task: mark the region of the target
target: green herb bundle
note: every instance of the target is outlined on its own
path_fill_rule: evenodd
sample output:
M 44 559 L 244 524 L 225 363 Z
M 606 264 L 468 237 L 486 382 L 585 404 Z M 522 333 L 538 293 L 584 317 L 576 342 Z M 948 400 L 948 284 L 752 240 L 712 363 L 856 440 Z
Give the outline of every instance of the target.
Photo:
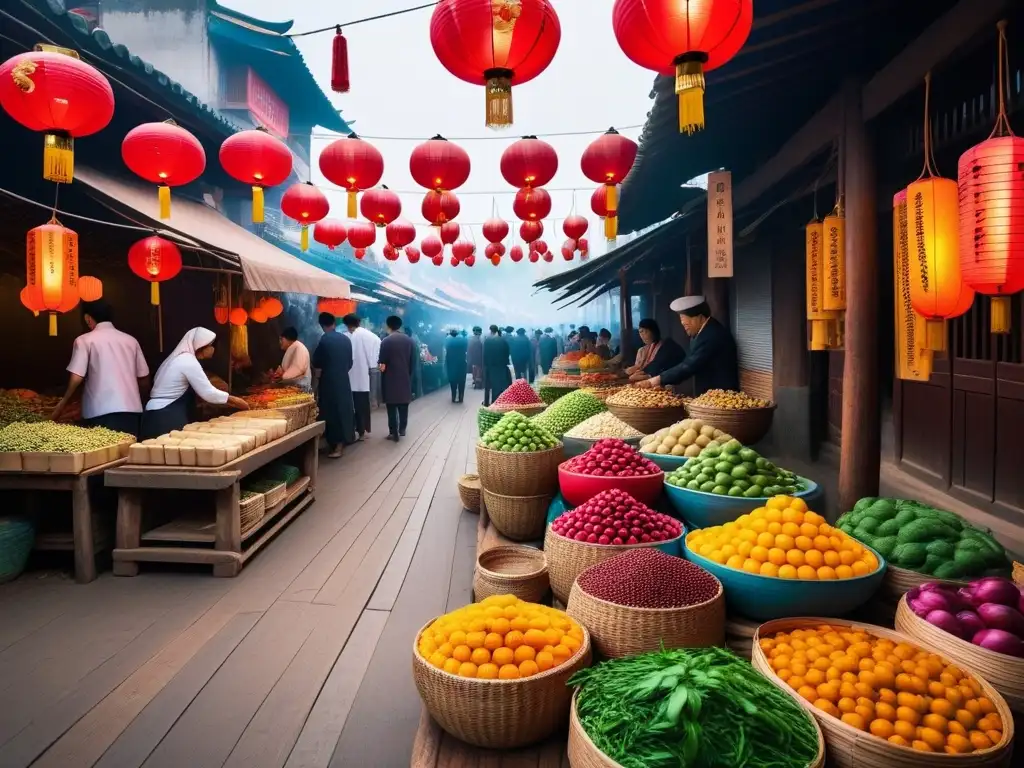
M 568 684 L 579 687 L 576 711 L 584 731 L 605 756 L 628 768 L 808 768 L 818 754 L 818 732 L 809 714 L 792 698 L 770 682 L 745 661 L 723 648 L 665 650 L 614 660 L 575 673 Z

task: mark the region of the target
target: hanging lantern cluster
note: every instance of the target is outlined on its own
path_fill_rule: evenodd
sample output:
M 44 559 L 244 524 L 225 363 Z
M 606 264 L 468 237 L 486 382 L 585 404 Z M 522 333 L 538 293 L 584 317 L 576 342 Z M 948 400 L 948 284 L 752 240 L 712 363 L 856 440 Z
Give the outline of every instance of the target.
M 171 215 L 171 187 L 189 184 L 201 176 L 206 166 L 206 154 L 199 140 L 187 130 L 169 120 L 164 122 L 146 123 L 135 127 L 124 136 L 121 148 L 124 163 L 131 171 L 150 183 L 158 185 L 159 219 L 168 219 Z
M 317 242 L 332 250 L 344 243 L 347 238 L 348 232 L 347 228 L 343 222 L 339 220 L 330 218 L 324 218 L 314 224 L 313 235 L 313 239 Z
M 357 215 L 358 193 L 376 186 L 380 181 L 383 174 L 383 157 L 375 147 L 352 133 L 347 137 L 335 140 L 326 146 L 319 156 L 318 163 L 322 174 L 333 184 L 347 190 L 347 218 L 354 219 Z
M 428 190 L 421 205 L 422 216 L 433 226 L 439 227 L 454 220 L 460 211 L 460 204 L 453 191 L 464 184 L 469 177 L 471 166 L 469 155 L 462 147 L 438 135 L 416 146 L 410 155 L 409 164 L 410 172 L 416 184 Z
M 130 248 L 128 254 L 128 266 L 137 276 L 151 283 L 151 304 L 157 307 L 160 303 L 159 283 L 171 279 L 180 273 L 182 266 L 182 257 L 179 249 L 174 243 L 161 237 L 154 235 L 136 242 Z
M 588 145 L 581 157 L 581 168 L 584 175 L 592 181 L 603 185 L 592 198 L 592 206 L 597 214 L 604 217 L 606 239 L 611 241 L 617 238 L 618 185 L 622 183 L 634 164 L 638 149 L 637 142 L 622 135 L 613 128 L 611 128 Z M 599 213 L 595 198 L 603 188 L 605 199 Z
M 57 313 L 67 313 L 79 303 L 78 276 L 78 233 L 63 226 L 53 217 L 49 222 L 29 230 L 26 242 L 26 293 L 23 303 L 34 312 L 47 312 L 49 316 L 49 335 L 55 336 L 57 332 Z
M 330 206 L 328 199 L 313 183 L 308 182 L 292 185 L 286 190 L 281 201 L 281 210 L 285 215 L 299 223 L 300 227 L 300 246 L 302 251 L 307 251 L 309 246 L 309 224 L 314 224 L 325 218 L 329 212 Z
M 399 196 L 385 185 L 367 190 L 360 200 L 360 213 L 368 220 L 378 227 L 385 227 L 394 221 L 401 215 L 402 207 Z
M 627 57 L 640 66 L 675 79 L 675 91 L 678 97 L 679 131 L 689 134 L 704 128 L 705 120 L 703 99 L 705 88 L 705 73 L 725 64 L 739 52 L 749 36 L 753 20 L 753 0 L 712 0 L 677 2 L 642 0 L 616 0 L 612 12 L 613 29 L 618 44 Z
M 224 171 L 235 180 L 252 186 L 252 220 L 255 224 L 264 222 L 264 188 L 279 186 L 288 179 L 292 171 L 292 154 L 284 142 L 272 136 L 263 127 L 233 134 L 222 143 L 219 152 L 219 160 Z
M 464 81 L 485 87 L 486 101 L 486 126 L 495 128 L 509 126 L 513 123 L 512 87 L 530 81 L 542 73 L 551 62 L 558 48 L 561 32 L 558 17 L 550 0 L 439 0 L 433 12 L 430 25 L 431 45 L 440 62 L 454 76 Z
M 567 238 L 564 242 L 561 249 L 563 257 L 566 261 L 571 261 L 578 250 L 581 256 L 581 260 L 586 258 L 588 254 L 588 243 L 584 236 L 588 230 L 590 224 L 586 218 L 572 213 L 563 222 L 562 229 Z

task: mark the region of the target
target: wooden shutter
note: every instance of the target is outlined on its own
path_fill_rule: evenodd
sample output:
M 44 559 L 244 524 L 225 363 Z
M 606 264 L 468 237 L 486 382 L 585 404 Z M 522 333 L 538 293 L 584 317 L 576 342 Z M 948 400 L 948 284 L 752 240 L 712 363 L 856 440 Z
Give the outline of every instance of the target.
M 738 348 L 741 387 L 750 394 L 771 399 L 773 395 L 773 379 L 771 262 L 768 253 L 761 250 L 754 250 L 750 252 L 738 254 L 730 304 L 732 312 L 732 329 Z

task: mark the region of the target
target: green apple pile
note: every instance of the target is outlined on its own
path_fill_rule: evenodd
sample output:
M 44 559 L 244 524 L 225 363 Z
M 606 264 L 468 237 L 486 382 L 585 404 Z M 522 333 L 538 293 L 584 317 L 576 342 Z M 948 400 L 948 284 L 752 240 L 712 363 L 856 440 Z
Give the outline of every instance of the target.
M 548 430 L 515 411 L 503 415 L 498 422 L 482 436 L 481 445 L 491 450 L 507 452 L 532 452 L 548 450 L 557 446 L 560 441 Z
M 793 473 L 778 467 L 750 448 L 745 447 L 738 441 L 733 439 L 721 446 L 710 444 L 695 457 L 666 477 L 666 483 L 680 488 L 736 497 L 761 498 L 784 494 L 788 495 L 806 490 L 804 483 Z

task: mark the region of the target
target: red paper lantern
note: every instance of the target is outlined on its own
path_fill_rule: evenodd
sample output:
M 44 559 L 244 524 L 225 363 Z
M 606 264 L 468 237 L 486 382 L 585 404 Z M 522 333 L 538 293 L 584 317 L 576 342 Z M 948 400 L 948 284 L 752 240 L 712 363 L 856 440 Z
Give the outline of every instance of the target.
M 347 229 L 345 225 L 341 220 L 326 218 L 316 222 L 313 232 L 313 239 L 317 242 L 327 246 L 329 250 L 333 250 L 338 246 L 345 242 L 347 235 Z
M 348 194 L 347 203 L 347 216 L 351 219 L 357 216 L 357 195 L 360 190 L 367 190 L 379 184 L 384 168 L 382 155 L 375 147 L 353 133 L 346 137 L 333 141 L 320 153 L 318 162 L 321 172 L 332 183 L 346 190 Z
M 570 215 L 563 221 L 563 231 L 566 236 L 573 240 L 578 240 L 586 234 L 589 226 L 589 222 L 585 217 L 577 215 Z
M 229 312 L 227 306 L 219 305 L 214 306 L 214 317 L 216 322 L 221 325 L 227 324 L 229 320 Z
M 123 139 L 121 149 L 123 162 L 134 173 L 149 182 L 158 185 L 159 215 L 161 219 L 170 219 L 170 187 L 188 184 L 201 176 L 206 166 L 206 155 L 202 145 L 193 134 L 170 121 L 141 124 L 132 129 Z
M 113 115 L 114 101 L 112 89 L 106 77 L 90 65 L 80 60 L 76 51 L 56 52 L 36 50 L 14 56 L 0 65 L 0 105 L 17 122 L 29 130 L 45 132 L 43 178 L 60 183 L 72 183 L 74 166 L 74 139 L 94 134 L 108 125 Z
M 348 242 L 355 250 L 366 249 L 374 245 L 376 238 L 376 229 L 374 225 L 369 222 L 363 221 L 354 221 L 349 223 L 348 230 Z M 362 257 L 357 255 L 358 259 Z
M 589 241 L 585 238 L 581 238 L 577 240 L 577 247 L 581 254 L 586 255 L 589 250 Z
M 439 256 L 443 251 L 444 245 L 440 239 L 433 235 L 428 235 L 422 239 L 420 247 L 424 255 L 432 259 Z
M 386 186 L 369 189 L 365 191 L 360 202 L 360 211 L 365 218 L 379 227 L 387 226 L 401 215 L 402 207 L 399 196 Z
M 451 255 L 450 262 L 451 266 L 456 267 L 459 265 L 460 261 L 455 255 Z
M 1009 333 L 1011 322 L 1010 295 L 1024 290 L 1024 175 L 1020 172 L 1024 164 L 1024 139 L 1009 134 L 990 138 L 971 148 L 960 157 L 958 168 L 960 228 L 960 265 L 964 281 L 977 292 L 991 297 L 991 332 L 996 333 Z
M 329 212 L 330 206 L 328 199 L 322 192 L 310 182 L 293 185 L 287 189 L 282 197 L 281 210 L 287 216 L 297 221 L 301 226 L 300 245 L 302 251 L 308 250 L 309 242 L 308 225 L 319 221 L 326 217 Z
M 524 221 L 520 226 L 519 232 L 522 240 L 527 243 L 532 243 L 542 236 L 544 230 L 542 222 L 538 220 Z
M 420 259 L 420 251 L 415 246 L 407 245 L 404 250 L 406 255 L 408 259 L 411 264 L 416 264 Z
M 554 258 L 554 254 L 550 251 L 545 251 L 541 256 L 545 262 L 551 263 Z
M 499 265 L 501 260 L 501 256 L 496 254 L 489 258 L 493 266 L 497 266 Z
M 387 261 L 396 261 L 399 257 L 399 253 L 395 246 L 390 243 L 386 243 L 382 249 L 382 254 Z
M 332 54 L 331 87 L 333 91 L 340 93 L 348 93 L 350 89 L 349 67 L 347 46 L 347 42 L 339 24 L 336 28 L 336 33 L 332 43 Z
M 561 247 L 561 251 L 563 258 L 567 261 L 571 261 L 577 248 L 576 240 L 570 239 L 565 240 Z
M 350 299 L 330 298 L 321 298 L 318 303 L 318 312 L 326 312 L 337 317 L 343 317 L 356 311 L 357 305 L 355 301 Z
M 239 326 L 244 326 L 247 322 L 249 317 L 247 312 L 244 308 L 236 307 L 230 311 L 229 320 L 232 325 Z
M 268 317 L 265 311 L 258 306 L 252 309 L 249 313 L 249 317 L 253 322 L 261 324 L 267 322 Z
M 500 218 L 493 217 L 486 220 L 482 226 L 482 233 L 485 239 L 491 243 L 499 243 L 509 234 L 509 224 Z
M 513 245 L 510 249 L 509 254 L 512 261 L 516 263 L 520 262 L 524 257 L 524 253 L 522 247 L 518 245 Z
M 403 219 L 398 219 L 388 225 L 386 229 L 386 238 L 389 243 L 397 248 L 401 248 L 410 244 L 415 240 L 416 235 L 416 231 L 413 225 L 409 222 Z
M 460 230 L 459 224 L 453 221 L 449 221 L 441 225 L 439 231 L 440 238 L 443 244 L 448 245 L 455 243 L 459 236 Z
M 130 247 L 128 254 L 128 265 L 137 276 L 151 283 L 151 303 L 159 306 L 160 300 L 159 283 L 174 278 L 182 269 L 182 256 L 177 246 L 172 242 L 155 235 L 139 240 Z
M 547 253 L 549 249 L 546 241 L 538 239 L 532 244 L 534 249 L 535 250 L 542 255 Z
M 431 260 L 434 265 L 439 267 L 443 265 L 444 260 L 442 255 L 438 254 L 438 255 L 433 256 Z
M 594 214 L 603 219 L 609 215 L 608 198 L 605 187 L 601 186 L 596 189 L 592 194 L 591 199 L 591 208 Z M 615 215 L 614 209 L 612 214 Z
M 26 240 L 26 283 L 30 293 L 32 304 L 49 313 L 49 332 L 52 337 L 57 333 L 56 313 L 64 313 L 74 308 L 79 303 L 78 280 L 78 237 L 76 232 L 62 226 L 54 217 L 48 223 L 29 230 Z
M 421 212 L 424 218 L 433 226 L 440 226 L 452 220 L 459 214 L 461 206 L 456 194 L 449 191 L 437 191 L 431 190 L 425 195 L 421 207 Z
M 470 173 L 471 165 L 468 153 L 458 145 L 438 135 L 414 148 L 410 156 L 409 166 L 412 177 L 417 184 L 429 190 L 439 191 L 456 189 L 466 182 Z
M 252 222 L 259 223 L 264 222 L 264 188 L 280 185 L 292 174 L 292 155 L 287 146 L 262 128 L 236 132 L 222 143 L 219 152 L 219 160 L 225 172 L 234 179 L 252 186 Z
M 473 267 L 475 264 L 475 254 L 470 254 L 464 261 L 467 267 Z
M 704 74 L 728 62 L 742 47 L 749 36 L 753 19 L 753 0 L 686 0 L 616 0 L 612 12 L 612 21 L 615 37 L 626 56 L 640 66 L 666 76 L 674 76 L 678 100 L 680 132 L 692 133 L 704 127 L 703 95 L 705 88 Z
M 274 297 L 265 297 L 260 300 L 259 305 L 264 311 L 269 318 L 275 318 L 281 315 L 284 309 L 282 302 L 278 299 Z
M 590 143 L 581 157 L 581 167 L 585 176 L 592 181 L 603 184 L 606 197 L 605 237 L 612 241 L 617 235 L 617 185 L 622 182 L 632 167 L 638 150 L 636 142 L 618 133 L 614 128 L 610 128 L 607 132 Z
M 78 289 L 80 300 L 84 302 L 89 302 L 96 301 L 102 298 L 103 294 L 103 285 L 101 280 L 92 276 L 80 276 L 78 279 Z
M 542 187 L 552 180 L 558 170 L 558 159 L 556 151 L 551 145 L 535 136 L 526 136 L 508 146 L 502 154 L 500 161 L 500 170 L 505 180 L 514 187 Z
M 452 253 L 454 257 L 461 261 L 464 261 L 475 252 L 475 246 L 467 240 L 459 240 L 452 245 Z
M 361 260 L 365 258 L 366 252 L 366 248 L 354 248 L 354 255 L 356 259 Z
M 540 259 L 540 254 L 532 249 L 529 254 L 528 258 L 531 263 L 537 263 Z
M 500 256 L 501 254 L 498 249 L 498 243 L 491 242 L 486 245 L 484 249 L 484 254 L 486 258 L 491 259 L 495 256 Z
M 442 65 L 457 78 L 486 88 L 486 126 L 493 127 L 512 125 L 513 120 L 511 86 L 528 82 L 543 72 L 551 62 L 559 45 L 561 32 L 558 17 L 550 0 L 441 0 L 434 9 L 430 27 L 431 44 Z
M 524 187 L 517 192 L 513 204 L 513 210 L 516 216 L 524 221 L 540 220 L 545 218 L 551 213 L 552 203 L 549 193 L 543 188 Z

